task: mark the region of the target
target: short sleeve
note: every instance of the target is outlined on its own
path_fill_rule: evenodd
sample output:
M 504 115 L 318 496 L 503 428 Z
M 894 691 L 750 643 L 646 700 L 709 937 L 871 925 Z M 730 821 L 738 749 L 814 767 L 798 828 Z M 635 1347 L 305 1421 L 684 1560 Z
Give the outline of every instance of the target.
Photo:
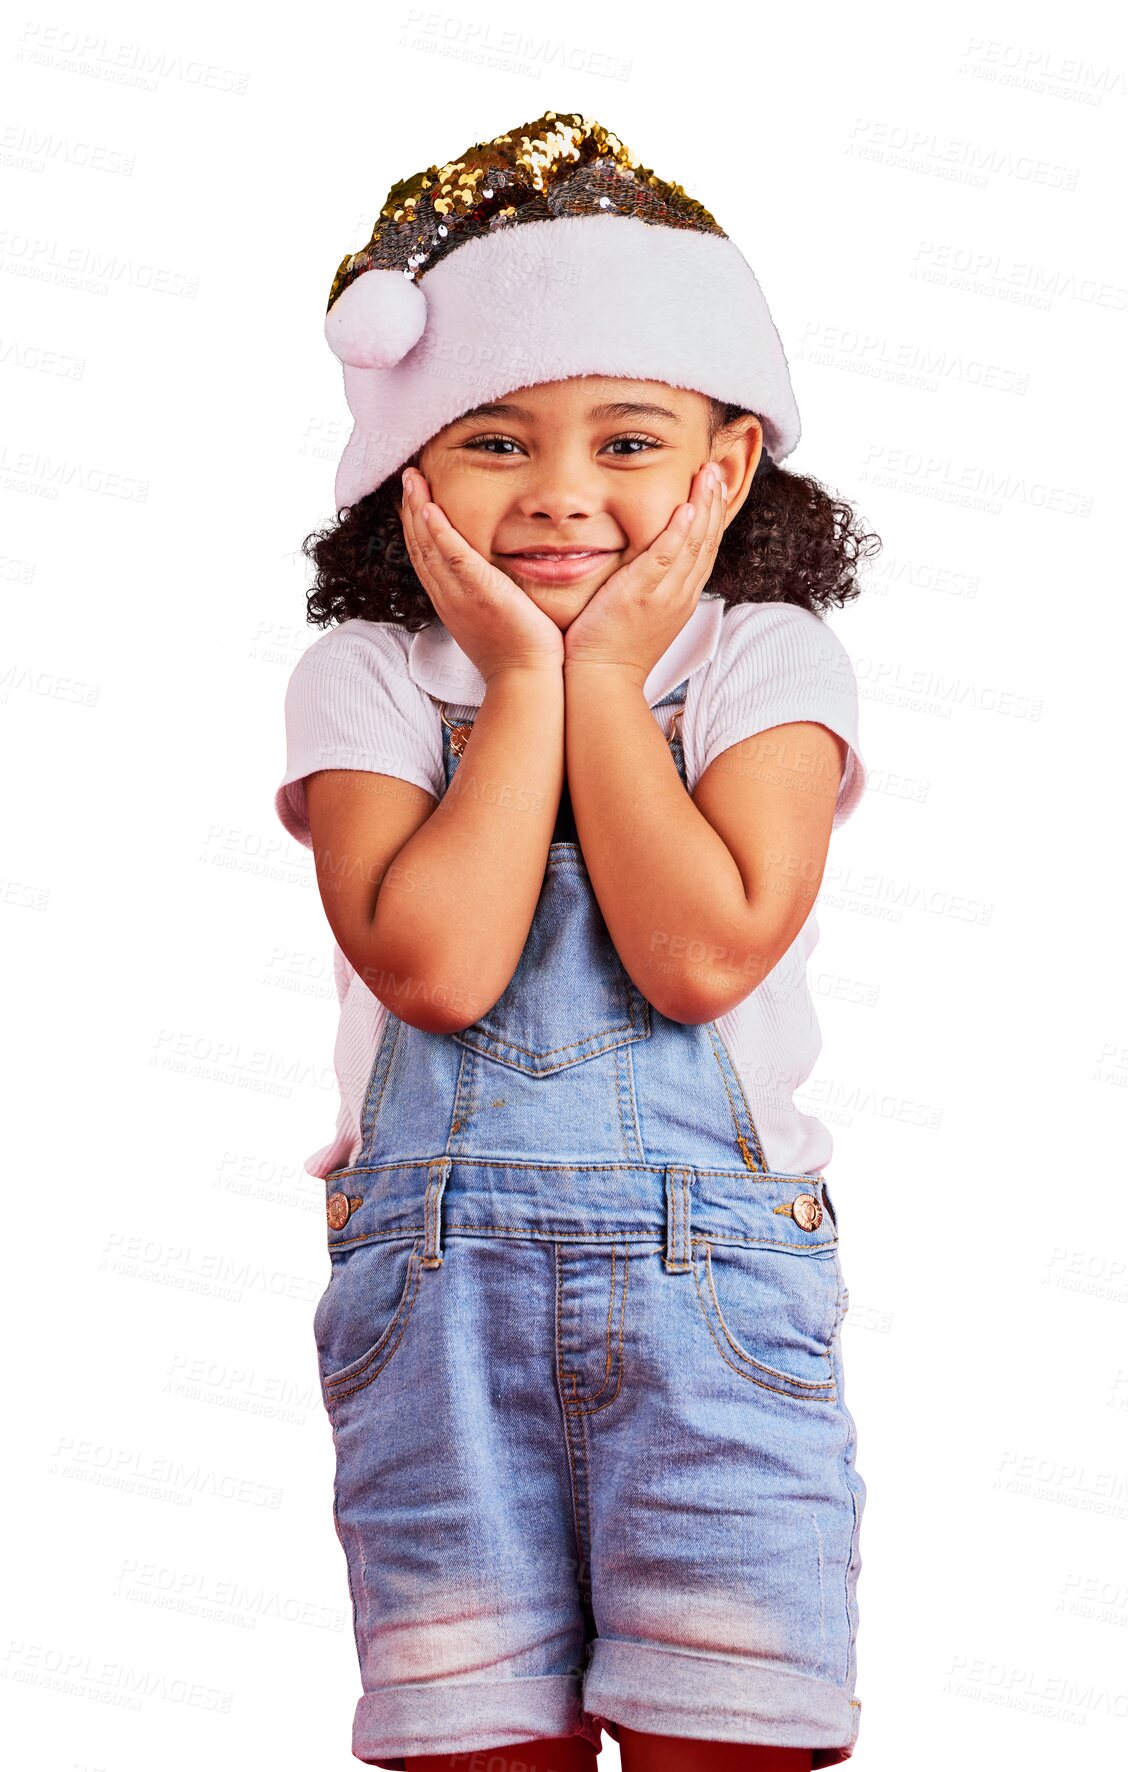
M 766 603 L 733 606 L 725 611 L 721 635 L 709 672 L 707 704 L 703 710 L 700 775 L 722 751 L 750 736 L 781 724 L 798 721 L 823 723 L 849 746 L 832 822 L 835 829 L 853 813 L 865 789 L 869 775 L 859 745 L 859 703 L 854 667 L 843 643 L 821 617 L 794 604 Z
M 327 631 L 306 650 L 292 671 L 285 693 L 286 773 L 275 794 L 275 811 L 287 831 L 307 847 L 312 847 L 304 785 L 306 776 L 323 769 L 352 769 L 392 775 L 413 783 L 440 798 L 443 772 L 441 735 L 432 703 L 408 674 L 404 633 L 395 627 L 353 619 Z

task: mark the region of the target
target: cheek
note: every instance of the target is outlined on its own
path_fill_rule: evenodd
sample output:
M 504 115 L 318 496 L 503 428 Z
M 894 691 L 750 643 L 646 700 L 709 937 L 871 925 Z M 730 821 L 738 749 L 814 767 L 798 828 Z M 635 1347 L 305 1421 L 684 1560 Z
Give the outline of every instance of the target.
M 499 502 L 492 488 L 479 481 L 474 483 L 458 475 L 439 478 L 429 483 L 433 501 L 438 504 L 454 528 L 479 552 L 488 553 L 492 550 L 494 535 L 500 521 Z
M 668 525 L 674 512 L 681 503 L 685 502 L 685 495 L 679 482 L 659 483 L 655 481 L 620 514 L 620 522 L 629 539 L 630 551 L 634 553 L 645 551 Z

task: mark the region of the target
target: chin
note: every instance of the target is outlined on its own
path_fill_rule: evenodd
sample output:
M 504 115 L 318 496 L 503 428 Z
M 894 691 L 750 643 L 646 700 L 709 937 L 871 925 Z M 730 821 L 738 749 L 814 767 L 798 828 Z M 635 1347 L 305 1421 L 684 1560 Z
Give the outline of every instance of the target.
M 570 600 L 560 597 L 552 602 L 543 602 L 536 598 L 532 599 L 538 608 L 564 632 L 597 593 L 592 591 L 581 596 L 577 594 Z
M 547 607 L 537 602 L 537 606 L 563 633 L 579 612 L 579 608 Z

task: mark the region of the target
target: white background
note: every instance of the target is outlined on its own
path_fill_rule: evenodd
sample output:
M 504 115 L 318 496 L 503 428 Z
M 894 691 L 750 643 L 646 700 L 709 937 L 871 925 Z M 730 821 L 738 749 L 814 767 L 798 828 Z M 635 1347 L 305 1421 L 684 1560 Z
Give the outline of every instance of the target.
M 11 13 L 0 40 L 4 100 L 0 355 L 5 839 L 3 857 L 7 1336 L 3 1700 L 34 1772 L 246 1767 L 345 1772 L 358 1682 L 310 1319 L 326 1276 L 322 1187 L 301 1169 L 336 1123 L 332 949 L 309 857 L 274 820 L 286 677 L 306 645 L 304 534 L 331 519 L 333 473 L 351 421 L 321 327 L 332 273 L 363 242 L 391 183 L 551 108 L 594 116 L 711 210 L 757 270 L 790 358 L 804 435 L 789 463 L 852 501 L 884 542 L 856 602 L 830 616 L 856 663 L 870 794 L 832 843 L 811 974 L 825 1045 L 799 1104 L 834 1128 L 833 1187 L 852 1302 L 842 1341 L 868 1499 L 862 1534 L 858 1771 L 1122 1763 L 1128 1750 L 1128 1241 L 1122 1156 L 1128 1060 L 1120 890 L 1124 343 L 1128 289 L 1122 217 L 1128 47 L 1103 6 L 687 7 L 663 19 L 644 6 L 336 7 L 285 14 L 210 1 L 169 10 L 113 5 Z

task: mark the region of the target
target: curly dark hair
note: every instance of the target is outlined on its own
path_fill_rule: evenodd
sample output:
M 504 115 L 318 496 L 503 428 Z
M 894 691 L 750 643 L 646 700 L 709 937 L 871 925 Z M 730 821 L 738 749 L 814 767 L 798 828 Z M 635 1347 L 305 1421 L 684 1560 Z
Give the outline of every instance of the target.
M 745 501 L 723 534 L 706 592 L 722 597 L 725 607 L 752 602 L 790 602 L 817 613 L 831 605 L 841 606 L 859 595 L 857 562 L 879 551 L 881 538 L 863 529 L 853 508 L 812 477 L 794 474 L 776 464 L 764 450 Z M 412 567 L 398 510 L 400 469 L 374 490 L 339 511 L 335 522 L 306 536 L 300 549 L 317 567 L 316 581 L 307 594 L 307 623 L 324 628 L 352 618 L 397 623 L 415 632 L 435 620 L 435 611 Z M 709 454 L 721 430 L 750 414 L 746 408 L 711 399 L 708 426 Z

